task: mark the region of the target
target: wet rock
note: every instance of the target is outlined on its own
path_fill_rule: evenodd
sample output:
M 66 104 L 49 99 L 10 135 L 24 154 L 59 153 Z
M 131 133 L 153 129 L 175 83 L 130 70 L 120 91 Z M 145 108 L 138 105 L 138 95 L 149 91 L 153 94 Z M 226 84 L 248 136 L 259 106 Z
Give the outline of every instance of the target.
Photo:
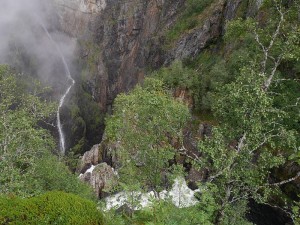
M 107 194 L 114 186 L 116 184 L 117 176 L 115 173 L 114 169 L 105 163 L 102 163 L 95 166 L 93 166 L 83 174 L 80 175 L 80 179 L 85 182 L 91 185 L 94 190 L 95 193 L 98 198 L 102 198 L 106 196 L 106 192 Z
M 91 167 L 93 165 L 97 165 L 102 159 L 102 155 L 100 151 L 99 150 L 99 145 L 97 144 L 98 145 L 94 145 L 90 151 L 85 152 L 81 159 L 80 158 L 79 164 L 77 168 L 77 172 L 81 173 L 85 173 L 87 169 Z
M 135 210 L 128 206 L 128 204 L 125 204 L 123 205 L 116 210 L 116 213 L 123 215 L 132 216 L 132 214 L 133 214 Z
M 87 35 L 91 30 L 91 22 L 94 21 L 96 15 L 100 13 L 105 9 L 107 4 L 105 0 L 53 0 L 54 4 L 57 9 L 57 13 L 63 30 L 67 33 L 74 37 L 83 37 Z
M 257 13 L 262 4 L 263 0 L 249 0 L 247 12 L 246 16 L 248 17 L 252 17 L 256 16 Z
M 178 17 L 184 9 L 186 0 L 151 0 L 147 1 L 139 0 L 130 1 L 126 0 L 118 1 L 114 0 L 110 1 L 100 0 L 53 0 L 57 7 L 60 20 L 63 28 L 66 32 L 84 42 L 89 42 L 90 49 L 86 49 L 86 46 L 80 45 L 79 55 L 88 61 L 85 64 L 89 65 L 88 60 L 94 59 L 95 68 L 86 67 L 86 81 L 91 90 L 91 94 L 103 112 L 107 112 L 108 108 L 112 105 L 114 98 L 121 92 L 127 91 L 143 80 L 145 73 L 148 68 L 152 68 L 157 69 L 164 65 L 171 63 L 174 59 L 181 60 L 187 58 L 193 58 L 211 43 L 222 35 L 222 31 L 225 25 L 224 21 L 234 18 L 241 0 L 222 0 L 214 1 L 211 6 L 206 9 L 199 18 L 201 25 L 190 31 L 184 35 L 175 43 L 173 48 L 168 50 L 164 48 L 164 36 L 167 30 L 176 23 Z M 95 45 L 99 47 L 95 52 Z
M 185 1 L 183 0 L 151 0 L 147 1 L 139 0 L 130 1 L 126 0 L 118 1 L 114 0 L 110 1 L 98 0 L 53 0 L 58 9 L 57 12 L 64 31 L 79 40 L 80 45 L 78 49 L 78 54 L 82 61 L 82 64 L 87 65 L 86 71 L 86 82 L 91 94 L 102 112 L 106 113 L 111 106 L 115 97 L 121 92 L 127 91 L 143 80 L 147 68 L 152 67 L 159 68 L 163 63 L 162 38 L 158 34 L 164 29 L 174 23 L 179 12 L 181 11 Z M 91 66 L 90 60 L 94 61 Z

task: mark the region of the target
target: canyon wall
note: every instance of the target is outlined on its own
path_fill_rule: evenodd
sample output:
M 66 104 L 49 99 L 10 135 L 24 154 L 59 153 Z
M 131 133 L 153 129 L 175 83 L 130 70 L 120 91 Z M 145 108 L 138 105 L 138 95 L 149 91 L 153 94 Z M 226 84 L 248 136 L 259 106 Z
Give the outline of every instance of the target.
M 246 14 L 253 14 L 260 3 L 256 0 L 249 0 L 244 2 L 240 0 L 214 0 L 203 12 L 199 17 L 200 22 L 197 26 L 181 35 L 177 40 L 167 44 L 165 35 L 171 27 L 177 23 L 187 4 L 187 0 L 80 0 L 53 0 L 57 9 L 57 14 L 63 30 L 71 36 L 78 39 L 78 68 L 79 72 L 77 76 L 82 80 L 82 86 L 85 92 L 89 93 L 97 104 L 102 113 L 110 112 L 113 101 L 117 94 L 131 90 L 137 83 L 141 82 L 146 74 L 153 70 L 158 69 L 162 66 L 170 64 L 174 60 L 182 60 L 188 58 L 194 58 L 212 43 L 217 42 L 224 33 L 226 21 L 235 18 L 241 5 L 246 3 Z
M 86 45 L 82 45 L 80 51 L 80 57 L 89 59 L 91 51 L 96 59 L 97 68 L 92 70 L 87 68 L 89 70 L 87 78 L 91 92 L 102 110 L 106 111 L 111 104 L 118 93 L 130 90 L 134 85 L 142 80 L 148 70 L 157 69 L 163 65 L 171 63 L 173 60 L 194 57 L 198 54 L 212 42 L 222 35 L 226 21 L 235 18 L 239 7 L 243 2 L 240 0 L 215 0 L 203 13 L 201 17 L 202 24 L 181 37 L 174 43 L 172 47 L 164 48 L 164 35 L 169 28 L 176 23 L 176 19 L 178 18 L 185 8 L 186 0 L 107 0 L 53 0 L 58 8 L 58 13 L 63 29 L 71 35 L 80 39 L 93 43 L 92 48 L 97 45 L 99 50 L 96 53 Z M 253 14 L 262 2 L 255 0 L 249 0 L 247 3 L 247 15 Z

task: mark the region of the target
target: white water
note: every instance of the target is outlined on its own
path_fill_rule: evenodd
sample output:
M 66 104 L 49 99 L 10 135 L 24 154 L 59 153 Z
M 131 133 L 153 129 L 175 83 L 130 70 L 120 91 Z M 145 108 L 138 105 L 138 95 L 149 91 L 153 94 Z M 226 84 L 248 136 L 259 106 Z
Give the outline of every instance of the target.
M 170 191 L 165 190 L 159 193 L 159 197 L 155 196 L 154 192 L 145 193 L 137 192 L 122 192 L 118 193 L 113 196 L 107 197 L 105 200 L 106 206 L 103 210 L 109 210 L 113 208 L 118 208 L 125 204 L 127 204 L 131 209 L 138 210 L 147 207 L 151 206 L 153 199 L 170 200 L 173 204 L 179 208 L 186 208 L 195 205 L 199 202 L 194 195 L 201 190 L 192 190 L 188 187 L 184 178 L 178 177 L 180 178 L 175 179 L 174 183 Z M 132 206 L 129 200 L 133 198 L 136 203 L 137 202 L 136 206 Z
M 56 49 L 59 55 L 64 66 L 65 72 L 66 77 L 71 81 L 71 83 L 66 90 L 60 99 L 58 108 L 57 109 L 57 126 L 59 134 L 60 150 L 60 152 L 63 156 L 65 153 L 65 136 L 64 134 L 60 116 L 60 111 L 62 107 L 64 104 L 66 96 L 68 95 L 71 89 L 74 85 L 75 84 L 75 80 L 72 77 L 69 68 L 67 64 L 64 56 L 61 51 L 59 47 L 50 34 L 45 26 L 42 22 L 39 22 L 41 26 Z

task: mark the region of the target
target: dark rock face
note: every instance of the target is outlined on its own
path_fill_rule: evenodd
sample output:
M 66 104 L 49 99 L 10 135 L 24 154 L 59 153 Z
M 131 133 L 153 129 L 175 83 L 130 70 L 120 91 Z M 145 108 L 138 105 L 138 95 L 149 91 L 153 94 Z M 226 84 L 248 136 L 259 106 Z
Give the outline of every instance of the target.
M 239 6 L 242 2 L 242 0 L 228 0 L 226 4 L 225 10 L 224 13 L 224 20 L 231 20 L 235 18 L 236 12 Z
M 163 65 L 167 65 L 177 59 L 193 58 L 211 43 L 223 35 L 226 22 L 235 18 L 241 5 L 246 5 L 245 17 L 254 15 L 261 3 L 261 0 L 249 0 L 245 1 L 237 0 L 215 0 L 199 17 L 200 25 L 188 32 L 177 40 L 170 49 L 164 48 L 164 34 L 175 23 L 180 14 L 184 11 L 186 0 L 104 0 L 52 0 L 58 8 L 57 12 L 63 29 L 69 34 L 79 39 L 79 55 L 86 65 L 86 86 L 103 113 L 109 111 L 115 97 L 121 92 L 127 92 L 136 84 L 142 81 L 148 69 L 158 69 Z M 90 43 L 88 47 L 81 42 Z M 93 59 L 92 65 L 87 61 Z
M 165 64 L 170 64 L 173 60 L 177 59 L 181 60 L 187 58 L 194 58 L 198 54 L 210 43 L 217 38 L 222 34 L 223 20 L 223 14 L 224 10 L 225 2 L 224 0 L 220 0 L 215 2 L 210 6 L 209 6 L 203 14 L 202 22 L 202 26 L 196 28 L 178 40 L 178 41 L 173 49 L 167 53 Z
M 186 0 L 105 0 L 52 0 L 56 6 L 59 20 L 64 31 L 78 40 L 78 49 L 77 53 L 79 62 L 77 70 L 83 74 L 81 85 L 84 91 L 90 95 L 103 115 L 110 112 L 114 99 L 119 93 L 131 90 L 136 84 L 141 82 L 149 69 L 159 69 L 162 65 L 167 65 L 178 59 L 194 58 L 213 42 L 223 35 L 226 21 L 235 18 L 242 0 L 215 0 L 199 17 L 200 25 L 184 34 L 170 46 L 165 46 L 165 35 L 167 30 L 176 23 L 178 18 L 185 8 Z M 100 142 L 103 130 L 96 134 L 90 134 L 87 129 L 86 135 L 90 140 L 92 135 L 98 136 Z M 258 4 L 256 0 L 249 0 L 255 9 Z M 96 125 L 102 130 L 104 125 L 102 120 L 101 124 Z M 88 147 L 96 142 L 91 140 Z M 193 104 L 192 97 L 188 103 Z M 85 127 L 81 128 L 83 134 Z
M 160 67 L 163 63 L 163 57 L 159 34 L 161 29 L 167 26 L 173 22 L 177 12 L 184 2 L 182 0 L 170 1 L 160 1 L 152 0 L 148 1 L 136 0 L 134 1 L 114 1 L 108 2 L 105 10 L 96 17 L 93 27 L 93 42 L 97 43 L 101 49 L 101 57 L 99 57 L 99 64 L 106 69 L 99 69 L 96 76 L 101 78 L 101 82 L 97 83 L 98 89 L 100 95 L 96 97 L 102 110 L 107 110 L 112 103 L 117 94 L 128 91 L 137 83 L 142 81 L 147 67 Z
M 293 225 L 292 219 L 290 218 L 288 214 L 279 208 L 275 208 L 267 205 L 258 204 L 253 200 L 251 200 L 249 204 L 250 211 L 247 215 L 247 219 L 257 225 Z
M 99 104 L 99 108 L 105 113 L 109 110 L 116 95 L 129 90 L 137 83 L 142 81 L 148 68 L 157 69 L 163 65 L 171 63 L 174 59 L 180 59 L 191 58 L 197 55 L 213 41 L 222 35 L 225 20 L 233 18 L 237 8 L 241 1 L 239 0 L 231 0 L 226 4 L 226 0 L 217 0 L 203 13 L 201 25 L 181 37 L 169 51 L 163 47 L 164 41 L 163 35 L 167 29 L 175 23 L 180 13 L 184 10 L 186 0 L 151 0 L 147 1 L 139 0 L 129 1 L 125 0 L 97 1 L 88 1 L 54 0 L 58 6 L 63 29 L 70 34 L 86 42 L 90 42 L 99 47 L 96 51 L 85 46 L 81 46 L 80 56 L 83 58 L 89 58 L 92 53 L 96 54 L 94 63 L 96 68 L 87 68 L 88 73 L 86 81 L 95 101 Z
M 194 190 L 198 188 L 197 182 L 198 183 L 206 179 L 207 177 L 207 171 L 205 170 L 200 171 L 192 167 L 188 173 L 187 180 L 188 180 L 188 184 L 189 188 L 192 188 L 190 189 Z

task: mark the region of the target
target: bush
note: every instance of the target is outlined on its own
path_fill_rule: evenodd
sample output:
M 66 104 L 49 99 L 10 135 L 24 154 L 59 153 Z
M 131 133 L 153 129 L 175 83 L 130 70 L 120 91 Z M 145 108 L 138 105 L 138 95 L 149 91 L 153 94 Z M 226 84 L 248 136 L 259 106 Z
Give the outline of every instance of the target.
M 101 212 L 97 210 L 97 206 L 94 202 L 87 200 L 73 194 L 68 194 L 63 192 L 59 192 L 49 192 L 43 195 L 31 198 L 24 199 L 13 197 L 0 197 L 0 224 L 54 224 L 60 225 L 73 224 L 88 224 L 90 225 L 103 224 L 103 217 Z
M 199 225 L 197 224 L 206 225 L 211 225 L 213 224 L 212 220 L 214 211 L 214 208 L 208 207 L 204 208 L 198 205 L 186 208 L 179 208 L 167 201 L 154 201 L 152 206 L 134 212 L 132 216 L 129 216 L 124 213 L 123 214 L 118 212 L 112 211 L 105 213 L 105 225 L 130 225 L 134 224 L 161 225 Z
M 33 175 L 32 175 L 39 188 L 41 193 L 48 191 L 62 191 L 75 194 L 87 199 L 94 200 L 96 197 L 92 190 L 90 186 L 83 182 L 78 179 L 77 175 L 72 174 L 64 163 L 59 161 L 58 157 L 48 154 L 41 158 L 35 165 L 35 171 Z M 37 193 L 37 190 L 33 190 L 33 192 Z

